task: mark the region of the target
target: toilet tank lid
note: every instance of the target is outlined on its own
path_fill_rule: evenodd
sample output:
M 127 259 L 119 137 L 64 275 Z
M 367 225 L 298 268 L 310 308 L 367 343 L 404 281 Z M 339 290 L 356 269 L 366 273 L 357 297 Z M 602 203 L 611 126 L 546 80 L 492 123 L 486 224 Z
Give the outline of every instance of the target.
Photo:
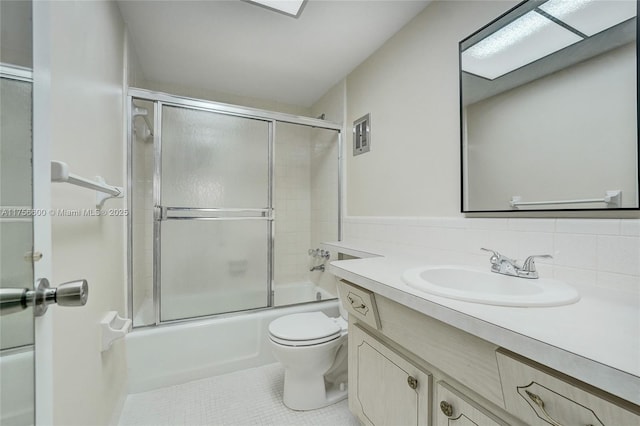
M 300 341 L 324 338 L 335 334 L 339 334 L 341 330 L 340 326 L 331 318 L 320 312 L 310 312 L 308 313 L 301 313 L 288 315 L 278 318 L 270 323 L 269 328 L 270 334 L 281 339 L 293 341 Z

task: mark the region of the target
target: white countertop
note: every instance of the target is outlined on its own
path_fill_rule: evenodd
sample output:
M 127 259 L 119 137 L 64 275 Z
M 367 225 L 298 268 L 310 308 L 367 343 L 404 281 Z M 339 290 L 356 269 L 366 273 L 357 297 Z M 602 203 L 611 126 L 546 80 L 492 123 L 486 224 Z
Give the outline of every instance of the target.
M 397 254 L 382 245 L 376 247 L 347 242 L 323 243 L 326 249 L 363 258 L 330 262 L 329 271 L 339 277 L 361 286 L 410 308 L 531 359 L 632 402 L 640 405 L 640 295 L 570 283 L 580 291 L 581 299 L 574 304 L 556 307 L 504 307 L 465 302 L 428 294 L 411 288 L 402 281 L 401 276 L 404 270 L 429 264 L 428 259 Z

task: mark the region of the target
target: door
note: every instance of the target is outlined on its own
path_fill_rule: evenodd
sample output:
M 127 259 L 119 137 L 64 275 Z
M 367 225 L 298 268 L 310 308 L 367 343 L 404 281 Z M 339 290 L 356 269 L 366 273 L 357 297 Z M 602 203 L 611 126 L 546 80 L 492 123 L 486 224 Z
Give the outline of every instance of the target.
M 154 227 L 154 278 L 157 298 L 160 302 L 158 322 L 267 307 L 270 303 L 271 271 L 272 206 L 271 197 L 271 122 L 214 111 L 201 110 L 157 103 L 156 128 L 161 130 L 155 134 L 156 170 L 154 193 L 155 216 Z
M 349 406 L 364 424 L 377 426 L 394 425 L 406 425 L 425 426 L 429 424 L 431 395 L 431 375 L 423 371 L 403 357 L 367 333 L 359 326 L 350 324 L 349 331 Z

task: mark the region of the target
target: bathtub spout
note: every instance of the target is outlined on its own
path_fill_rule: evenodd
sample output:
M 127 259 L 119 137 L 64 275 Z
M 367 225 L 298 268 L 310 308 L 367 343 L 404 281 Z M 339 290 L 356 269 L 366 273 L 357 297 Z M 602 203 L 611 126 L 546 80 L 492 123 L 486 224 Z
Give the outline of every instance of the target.
M 322 265 L 316 266 L 315 266 L 311 268 L 310 269 L 311 272 L 318 270 L 322 271 L 323 273 L 325 270 L 325 266 L 323 263 Z

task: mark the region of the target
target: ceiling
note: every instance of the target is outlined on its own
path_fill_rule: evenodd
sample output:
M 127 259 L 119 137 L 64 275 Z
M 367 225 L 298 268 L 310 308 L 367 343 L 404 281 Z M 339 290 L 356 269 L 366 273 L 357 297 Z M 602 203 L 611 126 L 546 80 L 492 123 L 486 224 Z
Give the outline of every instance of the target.
M 155 1 L 117 0 L 127 26 L 145 80 L 163 83 L 169 83 L 309 107 L 422 10 L 432 0 L 361 0 L 357 1 L 335 0 L 308 0 L 300 16 L 295 18 L 241 0 L 171 1 Z

